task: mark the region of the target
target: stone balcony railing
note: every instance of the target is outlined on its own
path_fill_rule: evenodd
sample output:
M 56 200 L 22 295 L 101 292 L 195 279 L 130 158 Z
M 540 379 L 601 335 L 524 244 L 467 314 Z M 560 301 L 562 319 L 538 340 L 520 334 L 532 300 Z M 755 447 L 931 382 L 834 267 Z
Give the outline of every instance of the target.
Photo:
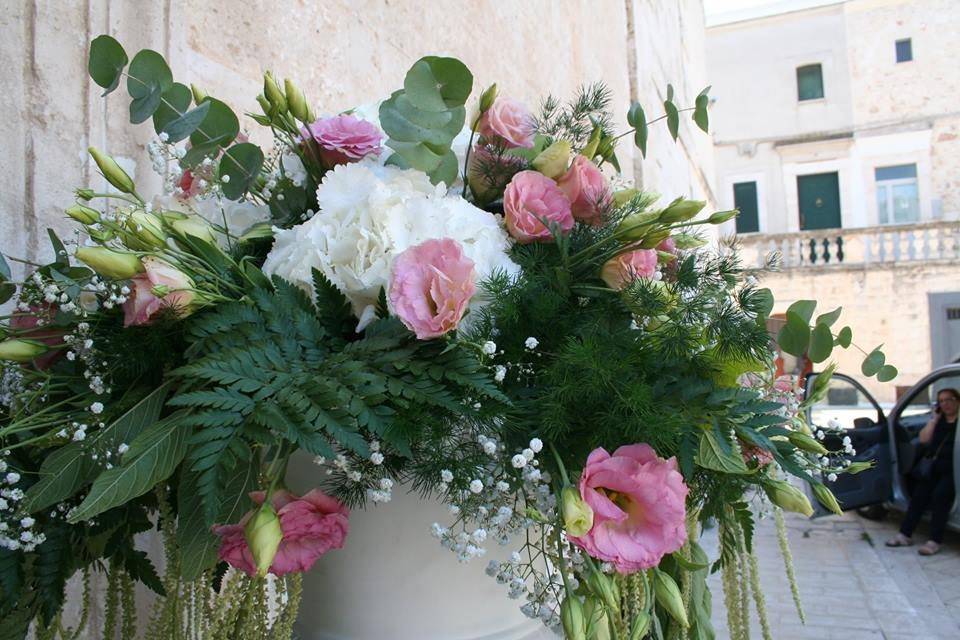
M 960 265 L 960 221 L 938 221 L 915 224 L 820 230 L 777 234 L 753 234 L 738 236 L 737 241 L 743 263 L 747 268 L 763 266 L 770 254 L 779 253 L 781 270 L 889 264 L 917 263 L 935 261 L 957 261 Z

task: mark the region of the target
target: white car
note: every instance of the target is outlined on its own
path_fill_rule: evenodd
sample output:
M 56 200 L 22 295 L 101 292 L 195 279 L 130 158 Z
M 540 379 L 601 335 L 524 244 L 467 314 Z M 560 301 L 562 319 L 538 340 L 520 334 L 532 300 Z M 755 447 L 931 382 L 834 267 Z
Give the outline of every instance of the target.
M 850 436 L 855 453 L 849 458 L 853 461 L 874 461 L 874 467 L 857 474 L 841 474 L 835 482 L 825 482 L 837 498 L 844 510 L 859 509 L 867 517 L 882 517 L 888 508 L 906 511 L 912 484 L 909 474 L 917 458 L 919 431 L 931 417 L 932 405 L 939 391 L 945 388 L 960 389 L 960 362 L 937 368 L 919 381 L 890 408 L 885 411 L 857 381 L 843 374 L 834 374 L 824 398 L 807 409 L 808 424 L 815 428 L 833 426 L 833 431 L 827 435 L 824 444 L 829 450 L 843 450 L 842 437 Z M 948 524 L 950 528 L 960 531 L 960 509 L 955 502 Z M 960 438 L 954 448 L 954 469 L 960 469 Z M 809 393 L 818 374 L 807 375 L 805 394 Z M 827 512 L 814 500 L 807 487 L 818 516 Z M 954 480 L 960 497 L 960 474 L 954 473 Z

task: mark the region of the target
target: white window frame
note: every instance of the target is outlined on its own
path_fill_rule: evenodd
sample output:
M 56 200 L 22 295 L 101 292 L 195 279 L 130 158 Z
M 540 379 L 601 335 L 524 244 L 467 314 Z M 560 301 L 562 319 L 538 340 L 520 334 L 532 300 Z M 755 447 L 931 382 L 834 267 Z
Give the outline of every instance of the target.
M 880 218 L 881 211 L 879 198 L 876 203 L 877 209 L 877 220 L 878 224 L 883 226 L 917 224 L 923 220 L 923 213 L 921 209 L 921 204 L 919 180 L 919 171 L 916 163 L 907 163 L 899 166 L 913 165 L 915 170 L 915 176 L 908 178 L 902 178 L 878 180 L 875 177 L 875 187 L 874 192 L 876 197 L 877 188 L 883 187 L 885 191 L 888 219 L 885 223 Z M 907 221 L 900 222 L 893 220 L 893 215 L 894 211 L 893 204 L 894 199 L 893 192 L 894 186 L 913 185 L 916 189 L 916 219 Z M 887 168 L 885 167 L 875 167 L 875 171 L 879 168 Z

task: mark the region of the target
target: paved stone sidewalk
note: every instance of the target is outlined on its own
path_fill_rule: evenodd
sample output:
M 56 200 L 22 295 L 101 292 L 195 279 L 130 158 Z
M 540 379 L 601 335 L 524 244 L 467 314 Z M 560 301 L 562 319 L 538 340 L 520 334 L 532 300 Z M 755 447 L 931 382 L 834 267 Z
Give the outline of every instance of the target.
M 898 515 L 894 514 L 886 521 L 874 522 L 849 513 L 841 517 L 831 516 L 812 521 L 792 514 L 787 514 L 787 525 L 806 621 L 803 625 L 797 617 L 779 548 L 772 516 L 758 522 L 755 539 L 761 570 L 761 581 L 774 640 L 858 640 L 862 639 L 911 640 L 957 640 L 960 636 L 960 536 L 949 533 L 941 554 L 927 558 L 918 555 L 915 547 L 896 549 L 885 548 L 884 542 L 896 532 Z M 719 573 L 709 579 L 714 598 L 714 618 L 718 640 L 727 640 L 726 618 Z M 716 530 L 704 533 L 705 548 L 714 558 L 716 553 Z M 763 638 L 753 609 L 751 639 Z M 925 530 L 920 529 L 914 539 L 923 542 Z

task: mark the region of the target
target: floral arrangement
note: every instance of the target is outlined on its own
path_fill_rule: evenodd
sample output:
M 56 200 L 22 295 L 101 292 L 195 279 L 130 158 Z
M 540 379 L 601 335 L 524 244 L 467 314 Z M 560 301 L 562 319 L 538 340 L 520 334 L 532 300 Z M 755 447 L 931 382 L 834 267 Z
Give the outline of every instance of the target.
M 675 139 L 685 110 L 707 131 L 707 90 L 682 110 L 669 87 L 663 116 L 648 122 L 641 105 L 630 106 L 628 133 L 614 133 L 606 88 L 587 86 L 568 104 L 548 97 L 536 115 L 492 86 L 471 102 L 473 75 L 455 58 L 426 57 L 413 64 L 401 88 L 377 106 L 317 117 L 299 87 L 265 75 L 260 114 L 248 114 L 275 142 L 267 152 L 248 140 L 231 108 L 200 89 L 177 83 L 160 54 L 143 49 L 131 61 L 117 40 L 101 35 L 90 44 L 89 75 L 109 94 L 125 78 L 132 124 L 151 120 L 159 138 L 149 148 L 167 191 L 148 200 L 111 156 L 89 149 L 111 189 L 101 193 L 83 187 L 66 213 L 80 225 L 69 242 L 50 234 L 56 258 L 16 282 L 0 256 L 0 299 L 13 305 L 2 330 L 0 400 L 0 618 L 9 637 L 75 637 L 88 621 L 91 572 L 107 573 L 106 637 L 136 635 L 133 583 L 141 582 L 157 594 L 148 637 L 290 637 L 300 597 L 300 576 L 349 538 L 349 508 L 389 501 L 399 484 L 448 504 L 452 521 L 432 524 L 432 534 L 462 562 L 482 557 L 492 542 L 514 549 L 507 561 L 490 561 L 487 569 L 523 612 L 569 638 L 712 637 L 707 572 L 722 570 L 732 635 L 745 635 L 748 593 L 765 621 L 752 541 L 754 512 L 766 497 L 778 509 L 811 513 L 811 504 L 786 476 L 806 481 L 826 508 L 840 510 L 827 485 L 840 473 L 860 470 L 824 447 L 804 423 L 795 380 L 776 378 L 767 321 L 774 300 L 730 249 L 714 250 L 696 229 L 730 220 L 736 210 L 697 218 L 705 203 L 636 190 L 619 175 L 616 146 L 628 134 L 645 155 L 648 127 L 662 119 Z M 777 341 L 781 350 L 823 363 L 834 348 L 851 346 L 850 328 L 833 331 L 840 309 L 814 318 L 814 301 L 791 305 Z M 284 485 L 288 460 L 299 450 L 317 459 L 317 488 L 299 497 Z M 164 574 L 135 546 L 135 536 L 158 527 L 166 549 Z M 65 583 L 78 572 L 87 586 L 80 620 L 64 619 Z M 708 520 L 720 524 L 722 554 L 711 563 L 696 541 Z M 865 359 L 864 372 L 887 380 L 897 373 L 876 349 Z

